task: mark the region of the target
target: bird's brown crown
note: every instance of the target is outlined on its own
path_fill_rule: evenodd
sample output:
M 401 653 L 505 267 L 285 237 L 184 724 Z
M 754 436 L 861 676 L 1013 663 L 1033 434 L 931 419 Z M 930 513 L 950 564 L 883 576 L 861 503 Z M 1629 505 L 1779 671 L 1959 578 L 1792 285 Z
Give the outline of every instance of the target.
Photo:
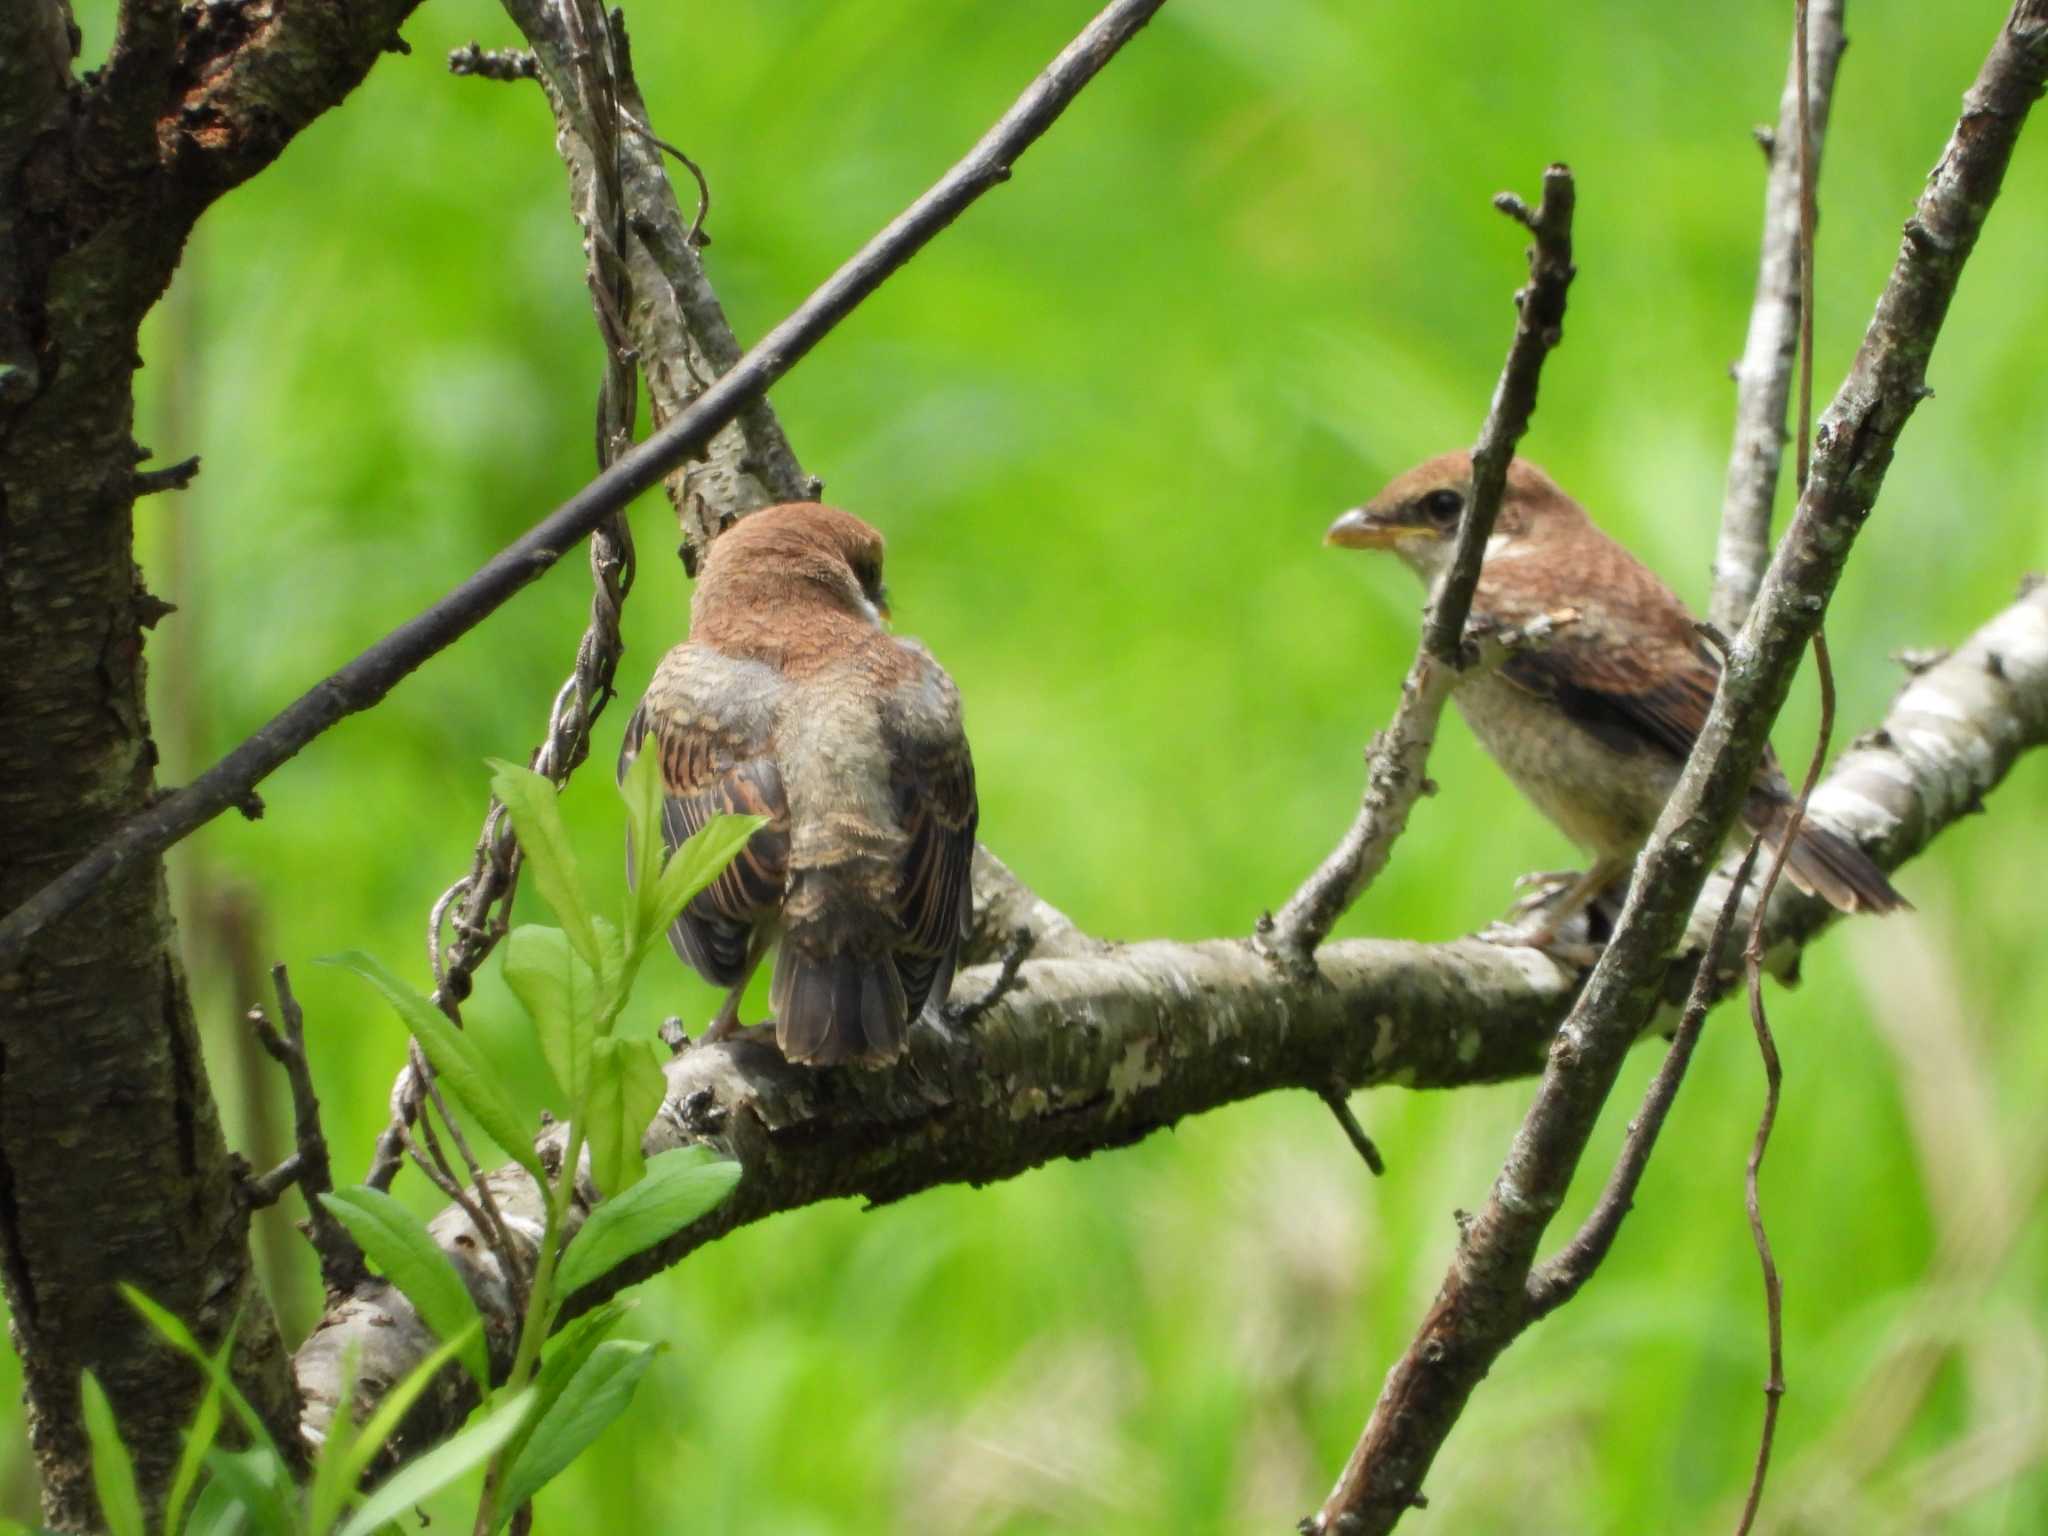
M 758 659 L 801 672 L 878 637 L 887 602 L 882 582 L 883 538 L 875 529 L 846 511 L 816 503 L 792 503 L 768 507 L 739 521 L 712 542 L 692 599 L 691 638 L 728 654 Z

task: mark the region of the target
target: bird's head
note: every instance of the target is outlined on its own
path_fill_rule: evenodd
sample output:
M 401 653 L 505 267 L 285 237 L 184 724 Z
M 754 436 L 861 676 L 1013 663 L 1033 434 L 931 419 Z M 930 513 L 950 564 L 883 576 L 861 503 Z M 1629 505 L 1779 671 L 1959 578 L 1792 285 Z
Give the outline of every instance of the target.
M 877 530 L 846 511 L 816 503 L 791 503 L 769 507 L 741 519 L 712 542 L 699 577 L 695 601 L 700 610 L 730 599 L 745 603 L 823 604 L 851 612 L 877 624 L 888 617 L 887 593 L 883 583 L 884 540 Z
M 1433 582 L 1450 564 L 1459 522 L 1472 497 L 1473 478 L 1470 454 L 1459 451 L 1432 459 L 1395 478 L 1371 500 L 1342 514 L 1327 530 L 1325 544 L 1342 547 L 1391 550 L 1427 582 Z M 1510 558 L 1542 548 L 1547 540 L 1586 525 L 1586 514 L 1539 467 L 1519 458 L 1511 462 L 1499 511 L 1486 551 L 1487 560 Z

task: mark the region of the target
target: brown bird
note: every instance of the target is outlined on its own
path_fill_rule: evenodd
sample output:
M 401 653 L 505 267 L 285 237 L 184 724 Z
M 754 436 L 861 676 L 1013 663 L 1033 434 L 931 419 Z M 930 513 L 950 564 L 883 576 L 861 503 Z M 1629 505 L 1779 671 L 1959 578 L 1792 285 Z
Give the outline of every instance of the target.
M 1679 597 L 1605 532 L 1542 470 L 1518 458 L 1512 462 L 1471 611 L 1475 621 L 1516 628 L 1547 614 L 1572 614 L 1544 646 L 1515 653 L 1500 669 L 1464 680 L 1452 696 L 1481 743 L 1534 805 L 1594 858 L 1592 867 L 1566 888 L 1522 941 L 1542 946 L 1574 915 L 1627 872 L 1652 829 L 1707 718 L 1720 668 Z M 1342 514 L 1325 535 L 1329 545 L 1392 550 L 1429 585 L 1449 566 L 1459 520 L 1472 494 L 1471 456 L 1461 452 L 1437 457 L 1399 476 L 1367 504 Z M 1785 872 L 1796 886 L 1845 912 L 1886 912 L 1908 905 L 1873 862 L 1845 838 L 1807 819 L 1792 842 Z M 1742 822 L 1776 849 L 1794 801 L 1786 779 L 1768 748 L 1743 807 Z
M 970 913 L 969 873 L 978 815 L 972 764 L 953 681 L 923 646 L 885 632 L 881 534 L 845 511 L 809 503 L 772 506 L 743 519 L 712 542 L 694 592 L 690 637 L 664 657 L 628 727 L 618 769 L 622 777 L 650 731 L 661 758 L 665 838 L 672 849 L 717 813 L 752 813 L 770 818 L 726 871 L 687 907 L 669 933 L 675 951 L 708 980 L 730 990 L 706 1037 L 721 1038 L 736 1029 L 741 996 L 770 944 L 780 943 L 770 991 L 778 1046 L 793 1063 L 879 1065 L 895 1059 L 928 998 L 945 999 Z

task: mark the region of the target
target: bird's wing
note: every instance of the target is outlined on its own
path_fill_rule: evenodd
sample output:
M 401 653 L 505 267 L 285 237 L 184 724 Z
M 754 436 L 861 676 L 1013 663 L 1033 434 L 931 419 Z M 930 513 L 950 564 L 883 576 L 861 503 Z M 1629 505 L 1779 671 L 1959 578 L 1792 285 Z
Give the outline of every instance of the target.
M 1648 749 L 1681 760 L 1687 756 L 1703 727 L 1718 684 L 1719 664 L 1695 630 L 1681 602 L 1656 577 L 1616 546 L 1610 547 L 1600 568 L 1583 571 L 1561 593 L 1553 575 L 1512 563 L 1485 572 L 1474 611 L 1504 625 L 1523 625 L 1546 613 L 1565 620 L 1545 643 L 1516 652 L 1502 667 L 1505 678 L 1557 706 L 1570 720 L 1615 750 L 1632 753 Z
M 911 678 L 884 697 L 883 720 L 889 755 L 890 785 L 898 824 L 906 838 L 895 887 L 896 914 L 904 937 L 894 955 L 912 1018 L 931 995 L 943 999 L 950 986 L 960 944 L 971 919 L 970 873 L 979 814 L 972 759 L 961 723 L 957 690 L 938 663 L 913 642 L 899 642 L 919 662 Z
M 691 902 L 670 929 L 672 947 L 710 982 L 731 987 L 744 978 L 754 928 L 779 910 L 786 882 L 789 848 L 789 815 L 782 778 L 773 750 L 773 703 L 783 683 L 772 670 L 757 663 L 734 661 L 702 646 L 683 645 L 665 658 L 628 725 L 617 768 L 622 779 L 650 733 L 659 756 L 664 795 L 662 826 L 665 845 L 673 851 L 718 814 L 753 814 L 770 818 L 722 873 Z

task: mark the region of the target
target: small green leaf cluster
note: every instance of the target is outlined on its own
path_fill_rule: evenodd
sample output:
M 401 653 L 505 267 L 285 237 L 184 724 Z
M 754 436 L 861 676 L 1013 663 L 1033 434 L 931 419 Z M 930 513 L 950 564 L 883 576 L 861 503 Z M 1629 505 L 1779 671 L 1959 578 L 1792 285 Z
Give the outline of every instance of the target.
M 494 761 L 492 788 L 510 816 L 536 887 L 561 925 L 517 927 L 503 947 L 506 982 L 530 1020 L 557 1087 L 567 1150 L 550 1178 L 492 1060 L 427 997 L 360 952 L 334 958 L 380 991 L 408 1027 L 446 1093 L 535 1179 L 545 1194 L 545 1228 L 509 1374 L 494 1386 L 483 1319 L 462 1276 L 421 1219 L 382 1190 L 358 1186 L 319 1197 L 385 1277 L 403 1293 L 440 1345 L 356 1424 L 352 1360 L 330 1425 L 303 1486 L 227 1369 L 234 1333 L 210 1354 L 173 1315 L 131 1288 L 127 1296 L 163 1337 L 199 1367 L 207 1385 L 157 1525 L 163 1536 L 369 1536 L 481 1464 L 487 1469 L 477 1531 L 493 1534 L 624 1411 L 658 1346 L 609 1337 L 629 1307 L 610 1299 L 555 1333 L 564 1304 L 577 1291 L 717 1206 L 739 1179 L 738 1165 L 693 1146 L 642 1159 L 642 1136 L 664 1097 L 663 1053 L 655 1041 L 616 1033 L 641 965 L 689 901 L 718 875 L 762 823 L 759 817 L 720 817 L 665 857 L 657 755 L 649 742 L 623 780 L 634 881 L 617 924 L 595 910 L 567 837 L 553 783 L 522 766 Z M 367 1495 L 362 1488 L 409 1411 L 441 1370 L 454 1363 L 472 1378 L 481 1400 L 469 1423 L 449 1440 L 405 1464 Z M 132 1461 L 100 1384 L 85 1372 L 81 1398 L 103 1517 L 112 1536 L 149 1536 Z M 606 1197 L 569 1237 L 576 1169 L 587 1153 L 592 1179 Z M 240 1425 L 246 1448 L 223 1448 L 224 1408 Z

